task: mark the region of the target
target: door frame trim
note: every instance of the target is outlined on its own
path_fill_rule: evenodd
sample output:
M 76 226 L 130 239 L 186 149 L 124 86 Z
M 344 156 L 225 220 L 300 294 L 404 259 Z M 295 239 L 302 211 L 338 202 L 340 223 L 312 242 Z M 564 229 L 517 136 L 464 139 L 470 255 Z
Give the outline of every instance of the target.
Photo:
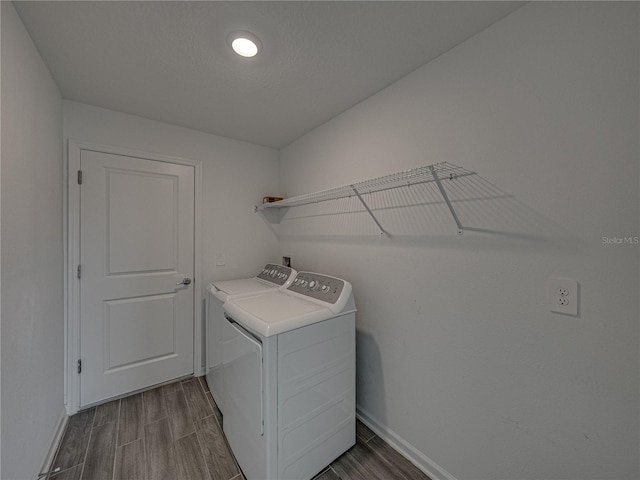
M 80 405 L 80 386 L 76 363 L 79 358 L 80 346 L 80 301 L 79 282 L 76 269 L 80 261 L 80 189 L 75 176 L 80 167 L 80 155 L 82 150 L 86 150 L 163 162 L 192 166 L 194 170 L 194 277 L 193 299 L 194 305 L 193 371 L 195 376 L 204 375 L 203 352 L 203 308 L 204 290 L 202 282 L 202 161 L 189 159 L 110 145 L 106 145 L 69 138 L 67 142 L 66 183 L 66 208 L 64 208 L 66 224 L 65 235 L 65 275 L 64 279 L 65 353 L 65 403 L 68 416 L 78 412 Z

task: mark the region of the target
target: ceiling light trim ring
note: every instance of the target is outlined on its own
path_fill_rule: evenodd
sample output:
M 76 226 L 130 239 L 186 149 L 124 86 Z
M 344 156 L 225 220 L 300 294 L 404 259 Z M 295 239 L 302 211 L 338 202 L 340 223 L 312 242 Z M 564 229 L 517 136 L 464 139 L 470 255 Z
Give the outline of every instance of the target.
M 250 32 L 246 31 L 234 31 L 228 35 L 227 42 L 234 52 L 238 55 L 245 58 L 252 58 L 259 54 L 262 49 L 262 44 L 258 37 Z

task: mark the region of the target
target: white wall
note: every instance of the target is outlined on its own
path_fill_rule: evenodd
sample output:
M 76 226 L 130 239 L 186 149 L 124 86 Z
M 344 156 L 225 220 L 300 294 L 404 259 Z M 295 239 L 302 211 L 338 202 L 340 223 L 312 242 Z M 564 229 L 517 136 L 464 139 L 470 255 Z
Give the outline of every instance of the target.
M 203 263 L 203 287 L 213 280 L 254 276 L 267 261 L 279 261 L 277 238 L 265 223 L 253 212 L 252 205 L 260 203 L 263 197 L 278 189 L 278 154 L 276 150 L 125 114 L 65 100 L 63 104 L 64 139 L 73 139 L 198 160 L 203 162 L 203 236 L 202 241 Z M 218 252 L 225 255 L 225 266 L 215 266 L 215 256 Z
M 1 144 L 2 166 L 1 192 L 2 332 L 2 396 L 1 401 L 2 479 L 31 479 L 37 477 L 60 421 L 64 419 L 63 391 L 64 327 L 63 317 L 62 166 L 62 105 L 59 91 L 10 2 L 1 2 L 1 61 L 2 119 Z
M 373 205 L 423 203 L 419 206 L 376 211 L 394 236 L 382 239 L 365 213 L 343 213 L 358 208 L 353 199 L 308 210 L 329 215 L 303 218 L 303 209 L 289 209 L 280 225 L 282 255 L 291 255 L 295 267 L 339 275 L 353 282 L 357 306 L 358 351 L 357 398 L 360 411 L 432 473 L 434 478 L 483 479 L 637 479 L 639 474 L 639 245 L 603 243 L 602 237 L 639 236 L 639 64 L 638 5 L 630 3 L 533 3 L 529 4 L 420 69 L 293 143 L 281 152 L 281 184 L 287 197 L 446 160 L 478 172 L 480 177 L 446 183 L 465 224 L 483 230 L 457 235 L 455 225 L 430 187 L 373 197 Z M 553 275 L 574 278 L 580 282 L 581 307 L 578 318 L 549 312 L 546 303 L 546 280 Z

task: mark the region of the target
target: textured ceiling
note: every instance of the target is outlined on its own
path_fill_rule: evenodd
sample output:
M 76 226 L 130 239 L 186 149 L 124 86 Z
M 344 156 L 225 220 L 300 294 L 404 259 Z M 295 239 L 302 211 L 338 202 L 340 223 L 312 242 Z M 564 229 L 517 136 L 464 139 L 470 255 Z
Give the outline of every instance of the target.
M 321 124 L 380 90 L 502 18 L 520 6 L 521 2 L 306 2 L 154 2 L 86 2 L 28 1 L 14 4 L 64 98 L 270 147 L 281 148 Z M 234 30 L 247 30 L 257 35 L 264 45 L 261 54 L 251 60 L 235 56 L 227 46 L 226 36 Z

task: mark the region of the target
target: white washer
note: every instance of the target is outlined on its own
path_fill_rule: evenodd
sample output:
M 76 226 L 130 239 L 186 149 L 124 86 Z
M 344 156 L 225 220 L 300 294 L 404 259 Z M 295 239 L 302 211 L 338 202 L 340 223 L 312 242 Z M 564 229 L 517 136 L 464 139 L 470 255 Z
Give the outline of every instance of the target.
M 247 480 L 303 480 L 312 478 L 355 443 L 355 304 L 350 283 L 337 278 L 309 272 L 299 272 L 290 287 L 272 292 L 227 300 L 224 305 L 226 339 L 223 344 L 225 405 L 223 429 L 232 450 Z
M 273 264 L 267 264 L 257 276 L 249 278 L 214 282 L 208 285 L 207 317 L 206 332 L 206 360 L 207 364 L 206 373 L 207 382 L 210 388 L 215 401 L 223 413 L 223 396 L 224 392 L 222 378 L 223 374 L 222 353 L 222 345 L 224 332 L 223 325 L 225 321 L 223 307 L 224 302 L 231 297 L 237 297 L 273 291 L 279 288 L 285 288 L 293 281 L 297 272 L 289 267 Z

